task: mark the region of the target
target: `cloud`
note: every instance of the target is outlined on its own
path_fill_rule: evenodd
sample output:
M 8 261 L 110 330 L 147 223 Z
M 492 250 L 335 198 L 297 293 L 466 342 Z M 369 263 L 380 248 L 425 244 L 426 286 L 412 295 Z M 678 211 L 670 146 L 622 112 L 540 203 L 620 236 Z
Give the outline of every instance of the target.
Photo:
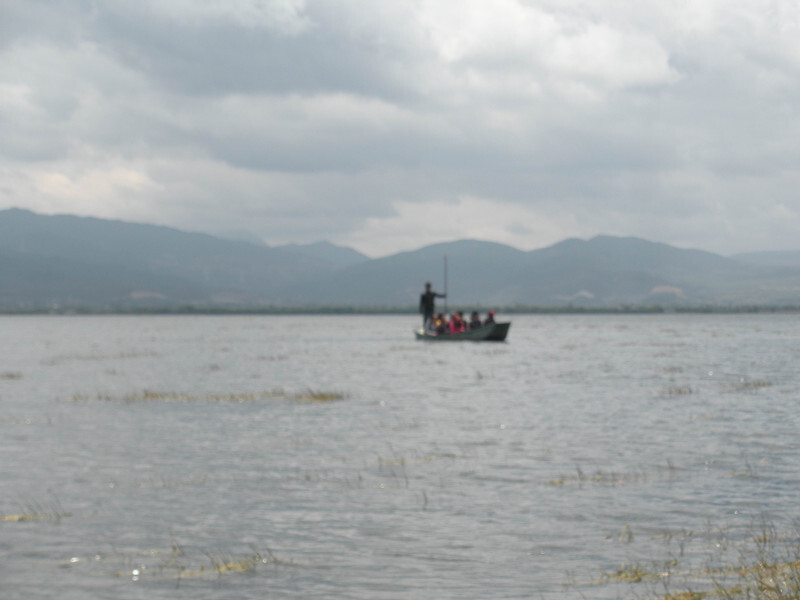
M 800 16 L 789 0 L 710 0 L 700 3 L 623 3 L 610 0 L 497 0 L 416 0 L 407 3 L 316 0 L 166 0 L 52 3 L 6 0 L 0 36 L 0 205 L 148 221 L 194 230 L 251 229 L 269 242 L 331 240 L 355 245 L 377 255 L 447 238 L 480 237 L 527 248 L 556 241 L 559 235 L 629 234 L 721 252 L 797 246 L 800 83 Z M 437 230 L 425 216 L 458 216 Z
M 134 5 L 118 2 L 117 6 L 122 10 L 129 10 L 142 14 L 155 21 L 165 19 L 180 27 L 200 28 L 214 26 L 224 21 L 245 29 L 260 29 L 277 33 L 282 35 L 293 36 L 308 30 L 311 24 L 305 13 L 305 0 L 205 0 L 200 2 L 191 0 L 173 0 L 169 2 L 154 0 L 142 0 Z
M 449 2 L 426 2 L 422 11 L 422 21 L 432 40 L 434 48 L 444 64 L 456 67 L 466 85 L 496 89 L 504 93 L 516 93 L 534 98 L 541 97 L 545 90 L 568 100 L 581 101 L 587 98 L 599 99 L 604 92 L 632 87 L 670 84 L 678 80 L 678 74 L 669 66 L 669 54 L 652 34 L 617 28 L 609 23 L 597 22 L 567 14 L 552 13 L 537 7 L 510 0 L 500 0 L 491 4 L 474 0 L 456 4 Z

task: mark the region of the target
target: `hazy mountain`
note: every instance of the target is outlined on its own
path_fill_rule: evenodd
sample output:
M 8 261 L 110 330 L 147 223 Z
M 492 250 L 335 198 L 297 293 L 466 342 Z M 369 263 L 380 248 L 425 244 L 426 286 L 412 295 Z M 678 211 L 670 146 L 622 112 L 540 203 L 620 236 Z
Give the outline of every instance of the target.
M 298 254 L 247 243 L 222 240 L 206 234 L 184 232 L 164 227 L 66 215 L 44 216 L 20 209 L 0 210 L 0 304 L 81 303 L 95 304 L 140 302 L 148 298 L 165 303 L 188 302 L 211 303 L 259 303 L 280 301 L 280 290 L 297 282 L 326 275 L 334 268 L 328 263 Z
M 738 254 L 730 257 L 739 261 L 757 265 L 780 267 L 800 267 L 800 251 L 764 251 L 762 252 L 755 252 Z
M 432 245 L 415 251 L 405 252 L 360 263 L 346 268 L 323 280 L 311 281 L 292 287 L 289 297 L 298 302 L 314 298 L 319 304 L 354 305 L 378 307 L 412 305 L 416 303 L 426 281 L 432 282 L 436 291 L 444 293 L 444 257 L 448 259 L 448 296 L 462 303 L 480 303 L 486 300 L 496 287 L 504 284 L 507 278 L 505 270 L 521 263 L 526 253 L 497 243 L 474 241 L 460 241 Z
M 715 302 L 725 300 L 713 297 L 718 291 L 716 286 L 709 286 L 710 281 L 737 281 L 750 275 L 750 269 L 736 261 L 703 251 L 682 249 L 634 238 L 599 236 L 590 240 L 569 239 L 548 248 L 529 252 L 529 264 L 515 276 L 516 282 L 504 292 L 511 298 L 525 298 L 527 302 L 548 305 L 575 304 L 594 306 L 614 306 L 625 304 Z
M 213 236 L 224 240 L 245 242 L 261 246 L 266 246 L 263 240 L 256 234 L 250 231 L 241 229 L 235 229 L 231 230 L 227 230 L 212 232 Z
M 211 303 L 216 300 L 212 289 L 180 278 L 156 274 L 114 265 L 88 262 L 55 256 L 46 256 L 0 250 L 0 307 L 31 306 L 45 307 L 61 305 L 92 306 L 114 306 L 186 303 Z
M 447 304 L 451 307 L 567 306 L 608 307 L 655 304 L 704 305 L 800 305 L 800 267 L 763 265 L 744 258 L 728 258 L 702 251 L 678 248 L 634 238 L 601 236 L 588 240 L 569 239 L 547 248 L 526 252 L 502 244 L 469 240 L 438 244 L 373 260 L 353 250 L 326 243 L 270 247 L 156 226 L 73 216 L 42 216 L 21 209 L 0 211 L 0 307 L 71 305 L 99 307 L 201 305 L 328 307 L 416 307 L 424 283 L 429 280 L 438 292 L 448 291 Z
M 784 283 L 800 279 L 800 272 L 789 273 L 789 280 L 771 280 L 775 273 L 704 251 L 680 249 L 639 239 L 602 236 L 589 240 L 571 239 L 543 249 L 526 252 L 490 242 L 466 241 L 438 244 L 353 266 L 326 280 L 297 285 L 290 296 L 298 302 L 305 298 L 314 298 L 331 303 L 377 306 L 393 306 L 403 301 L 414 304 L 426 280 L 432 281 L 437 291 L 444 291 L 444 256 L 448 259 L 448 302 L 464 306 L 511 306 L 515 305 L 564 306 L 571 305 L 595 307 L 652 304 L 704 304 L 759 303 L 786 300 Z
M 304 244 L 295 243 L 271 246 L 275 249 L 305 256 L 331 265 L 335 267 L 344 267 L 370 260 L 367 256 L 351 248 L 336 245 L 327 241 Z M 267 246 L 259 236 L 247 230 L 227 230 L 213 234 L 222 240 L 245 242 L 261 246 Z
M 274 247 L 277 249 L 299 254 L 330 263 L 337 267 L 345 267 L 361 263 L 370 260 L 367 256 L 351 248 L 339 246 L 326 241 L 307 244 L 288 244 Z

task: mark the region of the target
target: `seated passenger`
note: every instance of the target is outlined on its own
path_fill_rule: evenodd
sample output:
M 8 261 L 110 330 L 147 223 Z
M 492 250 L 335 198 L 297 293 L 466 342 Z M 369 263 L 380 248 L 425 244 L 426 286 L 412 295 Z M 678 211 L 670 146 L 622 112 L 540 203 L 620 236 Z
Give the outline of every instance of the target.
M 476 329 L 481 327 L 482 323 L 478 311 L 473 311 L 470 318 L 469 327 L 470 330 Z
M 489 325 L 491 325 L 495 323 L 494 316 L 494 311 L 489 311 L 486 318 L 484 322 L 484 326 Z
M 465 325 L 462 317 L 463 313 L 457 312 L 452 314 L 450 324 L 450 333 L 461 333 L 465 331 Z
M 438 335 L 444 334 L 449 332 L 449 328 L 445 314 L 439 313 L 434 321 L 434 332 Z

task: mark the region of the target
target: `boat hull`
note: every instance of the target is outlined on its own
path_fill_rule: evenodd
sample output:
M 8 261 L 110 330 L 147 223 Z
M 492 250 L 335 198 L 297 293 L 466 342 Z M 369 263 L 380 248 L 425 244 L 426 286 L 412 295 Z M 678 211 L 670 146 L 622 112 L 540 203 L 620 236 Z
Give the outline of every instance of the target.
M 505 341 L 510 326 L 510 322 L 504 323 L 497 323 L 460 333 L 454 334 L 443 334 L 439 335 L 426 332 L 420 329 L 415 331 L 416 340 L 435 341 L 491 341 L 500 342 Z

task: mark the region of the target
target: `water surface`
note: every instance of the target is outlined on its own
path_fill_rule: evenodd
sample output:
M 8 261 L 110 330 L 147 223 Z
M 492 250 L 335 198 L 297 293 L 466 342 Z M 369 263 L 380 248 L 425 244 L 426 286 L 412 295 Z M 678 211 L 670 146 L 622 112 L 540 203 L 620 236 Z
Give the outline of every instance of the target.
M 4 598 L 491 598 L 648 598 L 702 584 L 702 571 L 712 561 L 733 561 L 759 526 L 787 527 L 796 518 L 800 472 L 797 405 L 800 325 L 796 315 L 681 315 L 603 316 L 515 316 L 506 344 L 435 344 L 413 341 L 414 316 L 55 316 L 0 317 L 0 523 L 0 595 Z M 633 564 L 662 573 L 662 578 L 630 584 L 610 575 Z

